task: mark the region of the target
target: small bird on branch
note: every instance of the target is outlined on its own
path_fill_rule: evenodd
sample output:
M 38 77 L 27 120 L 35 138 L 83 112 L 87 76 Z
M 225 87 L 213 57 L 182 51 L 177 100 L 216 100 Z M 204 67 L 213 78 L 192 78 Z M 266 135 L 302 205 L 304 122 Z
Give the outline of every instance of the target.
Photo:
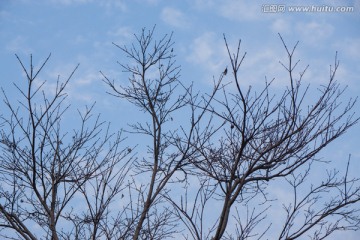
M 225 75 L 226 75 L 228 70 L 227 67 L 226 67 L 223 73 L 225 77 Z

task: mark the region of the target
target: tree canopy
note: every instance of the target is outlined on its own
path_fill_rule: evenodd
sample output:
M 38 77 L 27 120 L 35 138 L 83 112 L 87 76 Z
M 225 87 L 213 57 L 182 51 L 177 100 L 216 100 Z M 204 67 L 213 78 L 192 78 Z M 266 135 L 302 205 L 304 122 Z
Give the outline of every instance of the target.
M 156 39 L 155 28 L 134 34 L 134 43 L 125 46 L 114 43 L 115 48 L 127 57 L 128 62 L 119 62 L 122 71 L 128 75 L 127 82 L 114 80 L 104 71 L 102 83 L 108 87 L 108 93 L 118 101 L 126 101 L 143 114 L 143 119 L 136 119 L 127 126 L 116 126 L 119 132 L 111 132 L 109 124 L 94 112 L 93 105 L 78 109 L 77 123 L 63 124 L 71 108 L 67 101 L 67 88 L 77 69 L 77 65 L 65 80 L 58 78 L 54 89 L 46 91 L 46 82 L 42 82 L 40 76 L 50 58 L 50 54 L 36 70 L 31 57 L 29 67 L 16 55 L 25 79 L 22 83 L 13 83 L 19 94 L 18 99 L 7 95 L 6 90 L 1 89 L 6 108 L 0 111 L 0 237 L 7 239 L 238 239 L 302 239 L 306 236 L 312 239 L 323 239 L 338 231 L 360 230 L 360 179 L 348 173 L 352 158 L 343 156 L 344 170 L 331 169 L 331 162 L 320 157 L 323 150 L 344 134 L 360 120 L 354 111 L 357 99 L 346 99 L 346 89 L 335 80 L 340 64 L 336 54 L 327 83 L 316 87 L 303 82 L 308 68 L 300 69 L 295 55 L 299 43 L 290 48 L 279 33 L 287 58 L 279 63 L 287 74 L 287 86 L 280 94 L 272 88 L 274 79 L 264 81 L 263 87 L 258 89 L 243 84 L 240 75 L 242 63 L 247 60 L 240 41 L 233 50 L 224 34 L 224 45 L 228 54 L 229 65 L 214 78 L 211 91 L 198 91 L 194 85 L 181 80 L 181 68 L 176 61 L 176 47 L 171 33 Z M 287 199 L 274 198 L 274 185 L 288 189 Z M 136 146 L 126 145 L 128 135 L 135 135 L 139 140 Z M 314 87 L 317 96 L 309 95 Z M 325 171 L 317 174 L 319 168 Z

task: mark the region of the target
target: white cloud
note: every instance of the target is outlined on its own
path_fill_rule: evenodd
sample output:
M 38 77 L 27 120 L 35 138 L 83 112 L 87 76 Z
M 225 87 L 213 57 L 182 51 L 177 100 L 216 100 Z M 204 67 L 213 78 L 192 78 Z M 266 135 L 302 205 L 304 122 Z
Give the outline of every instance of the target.
M 127 7 L 124 1 L 122 0 L 98 0 L 100 3 L 100 5 L 105 7 L 109 9 L 116 8 L 122 10 L 120 11 L 124 11 L 128 8 Z
M 8 11 L 2 10 L 0 10 L 0 19 L 7 19 L 11 17 L 11 15 Z
M 193 1 L 195 8 L 203 10 L 206 9 L 213 7 L 215 4 L 215 0 L 193 0 Z
M 64 5 L 78 4 L 82 4 L 91 2 L 94 0 L 51 0 L 52 3 Z
M 122 10 L 124 10 L 126 9 L 126 5 L 123 0 L 51 0 L 51 3 L 56 4 L 58 4 L 68 6 L 76 4 L 81 4 L 96 3 L 103 7 L 110 9 L 115 8 L 113 7 L 118 8 Z
M 191 46 L 192 53 L 188 59 L 192 62 L 197 63 L 203 64 L 207 64 L 210 60 L 212 56 L 214 53 L 213 49 L 214 49 L 213 43 L 214 39 L 213 38 L 214 34 L 209 32 L 208 32 L 195 39 L 194 40 L 192 45 Z
M 350 57 L 355 59 L 359 59 L 360 57 L 360 38 L 347 38 L 339 42 L 335 43 L 334 45 L 337 50 L 341 53 L 345 53 L 346 54 Z
M 88 72 L 86 73 L 82 71 L 81 72 L 82 68 L 78 68 L 75 72 L 64 91 L 68 96 L 66 104 L 69 104 L 75 102 L 72 100 L 79 100 L 88 103 L 92 103 L 94 100 L 93 95 L 91 91 L 91 85 L 96 80 L 100 79 L 100 76 Z M 56 63 L 56 65 L 52 66 L 53 64 L 50 57 L 50 62 L 48 62 L 48 66 L 45 67 L 43 72 L 38 77 L 35 83 L 38 88 L 43 82 L 47 82 L 42 86 L 42 89 L 48 97 L 54 96 L 57 88 L 57 79 L 59 79 L 59 84 L 64 83 L 70 76 L 70 75 L 74 70 L 77 65 L 73 63 L 61 64 Z M 35 69 L 39 68 L 36 65 Z
M 25 37 L 21 36 L 17 36 L 8 43 L 5 48 L 9 51 L 13 53 L 20 53 L 29 54 L 34 52 L 32 48 L 28 46 L 27 40 Z
M 291 32 L 291 28 L 290 23 L 288 19 L 281 18 L 277 18 L 271 25 L 271 30 L 276 33 L 286 34 Z
M 81 87 L 89 85 L 103 78 L 102 77 L 100 74 L 101 73 L 88 72 L 90 73 L 85 74 L 80 77 L 79 77 L 75 80 L 75 84 L 79 87 Z
M 316 45 L 325 40 L 332 35 L 332 34 L 334 30 L 333 26 L 327 23 L 320 23 L 316 21 L 313 21 L 309 22 L 299 22 L 296 27 L 296 30 L 304 36 L 301 38 L 305 40 L 303 41 L 309 44 Z
M 224 1 L 219 1 L 217 7 L 220 11 L 220 15 L 229 19 L 239 21 L 243 21 L 254 20 L 263 19 L 265 15 L 261 12 L 261 4 L 255 4 L 251 1 L 237 0 L 228 0 Z
M 148 4 L 155 5 L 156 5 L 162 0 L 145 0 Z M 143 2 L 144 0 L 138 0 L 139 2 Z
M 134 32 L 130 27 L 126 26 L 121 26 L 107 32 L 108 35 L 111 36 L 123 38 L 129 39 L 130 38 L 133 36 L 133 32 Z
M 273 14 L 264 14 L 262 11 L 262 2 L 257 2 L 255 3 L 251 1 L 243 0 L 195 0 L 193 7 L 200 11 L 206 11 L 211 14 L 215 14 L 232 21 L 242 22 L 245 21 L 254 21 L 263 20 L 277 16 Z
M 168 7 L 167 7 L 163 9 L 161 13 L 161 19 L 166 23 L 172 25 L 170 26 L 179 27 L 185 27 L 189 24 L 187 20 L 187 17 L 179 10 L 174 8 Z
M 259 85 L 259 86 L 263 87 L 265 83 L 265 76 L 269 82 L 274 78 L 276 78 L 272 85 L 276 87 L 281 87 L 288 85 L 288 81 L 287 76 L 285 70 L 279 62 L 282 54 L 275 49 L 267 48 L 266 47 L 263 49 L 259 48 L 256 52 L 251 53 L 246 56 L 240 70 L 240 75 L 242 79 L 242 83 L 246 86 L 250 85 L 253 86 Z
M 79 34 L 75 36 L 72 41 L 73 44 L 85 44 L 83 43 L 87 42 L 87 38 L 83 35 Z
M 190 47 L 190 54 L 187 59 L 190 62 L 198 65 L 204 68 L 208 71 L 213 75 L 217 75 L 220 74 L 225 66 L 225 61 L 227 58 L 227 54 L 222 41 L 221 43 L 221 39 L 216 39 L 214 32 L 207 32 L 194 39 Z

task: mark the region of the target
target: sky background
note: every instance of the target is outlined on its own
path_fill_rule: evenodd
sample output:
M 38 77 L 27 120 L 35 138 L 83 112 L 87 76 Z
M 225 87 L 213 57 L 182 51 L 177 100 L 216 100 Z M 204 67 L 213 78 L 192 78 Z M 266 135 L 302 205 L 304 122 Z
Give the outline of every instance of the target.
M 31 53 L 36 67 L 51 53 L 52 57 L 39 78 L 47 81 L 46 87 L 49 92 L 53 90 L 58 74 L 64 81 L 79 62 L 80 66 L 71 82 L 67 91 L 69 95 L 68 101 L 75 107 L 79 107 L 97 102 L 95 110 L 101 113 L 104 119 L 112 122 L 114 126 L 119 128 L 126 127 L 125 123 L 133 121 L 140 113 L 122 101 L 106 94 L 108 89 L 103 82 L 99 70 L 111 78 L 126 84 L 127 76 L 116 62 L 126 62 L 127 58 L 111 42 L 121 45 L 130 44 L 135 40 L 133 34 L 139 34 L 143 28 L 151 29 L 156 24 L 156 37 L 173 32 L 174 48 L 177 62 L 181 67 L 181 80 L 186 84 L 193 82 L 198 89 L 210 90 L 213 77 L 217 78 L 229 63 L 223 38 L 225 34 L 233 51 L 240 38 L 242 51 L 247 53 L 240 75 L 243 85 L 262 86 L 266 77 L 270 79 L 275 77 L 274 88 L 280 90 L 286 86 L 286 73 L 278 61 L 286 62 L 286 53 L 278 35 L 280 33 L 290 48 L 299 40 L 295 58 L 301 59 L 299 71 L 309 63 L 309 67 L 304 82 L 309 83 L 315 88 L 328 80 L 330 64 L 334 65 L 334 57 L 337 50 L 340 67 L 337 76 L 337 81 L 348 88 L 345 97 L 356 97 L 360 92 L 360 1 L 290 1 L 194 0 L 10 0 L 0 0 L 0 84 L 10 98 L 18 99 L 18 94 L 12 84 L 14 82 L 20 83 L 25 80 L 15 53 L 28 65 Z M 360 150 L 359 145 L 360 127 L 357 125 L 346 135 L 331 145 L 324 155 L 335 162 L 337 169 L 345 168 L 345 161 L 350 153 L 352 156 L 351 175 L 357 175 L 360 169 Z M 333 6 L 338 7 L 349 6 L 354 7 L 354 12 L 290 12 L 290 6 Z M 284 12 L 270 13 L 264 12 L 269 3 L 285 5 Z M 347 239 L 355 239 L 355 235 L 350 232 Z M 359 103 L 355 108 L 360 115 Z

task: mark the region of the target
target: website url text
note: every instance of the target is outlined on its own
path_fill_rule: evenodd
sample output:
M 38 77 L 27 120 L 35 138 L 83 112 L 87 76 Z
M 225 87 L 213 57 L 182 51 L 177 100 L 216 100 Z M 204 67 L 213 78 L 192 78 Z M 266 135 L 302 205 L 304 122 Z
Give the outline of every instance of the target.
M 354 12 L 354 7 L 352 6 L 333 6 L 323 5 L 315 6 L 317 5 L 305 6 L 287 6 L 283 4 L 264 4 L 266 5 L 262 5 L 262 12 L 267 13 L 275 13 L 296 12 L 301 12 L 318 13 L 316 12 L 323 13 L 329 13 L 336 12 L 343 13 Z

